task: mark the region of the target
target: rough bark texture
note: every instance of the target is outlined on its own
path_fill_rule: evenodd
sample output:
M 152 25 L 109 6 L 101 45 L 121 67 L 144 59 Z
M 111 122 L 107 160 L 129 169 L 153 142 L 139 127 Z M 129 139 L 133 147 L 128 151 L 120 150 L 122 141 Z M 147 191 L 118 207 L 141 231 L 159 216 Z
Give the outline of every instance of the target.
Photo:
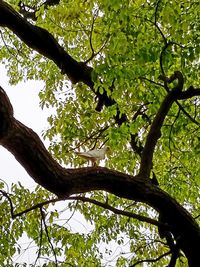
M 175 100 L 187 98 L 200 94 L 200 89 L 195 89 L 191 87 L 187 90 L 183 92 L 181 90 L 184 83 L 179 83 L 179 88 L 167 95 L 162 104 L 158 113 L 153 122 L 144 148 L 141 157 L 141 168 L 138 176 L 132 176 L 102 167 L 70 169 L 62 168 L 50 155 L 37 135 L 32 130 L 16 120 L 13 116 L 13 110 L 8 98 L 3 89 L 0 87 L 0 144 L 12 153 L 23 167 L 27 170 L 28 174 L 39 184 L 60 197 L 66 197 L 78 193 L 86 192 L 94 190 L 104 190 L 120 197 L 142 202 L 148 204 L 160 213 L 164 222 L 170 227 L 171 232 L 188 259 L 190 267 L 196 267 L 199 260 L 200 236 L 200 229 L 188 212 L 171 197 L 156 186 L 152 184 L 148 178 L 151 167 L 153 154 L 156 143 L 160 136 L 160 129 L 167 113 Z M 92 69 L 84 64 L 76 61 L 59 45 L 50 33 L 40 27 L 34 26 L 24 19 L 13 9 L 3 1 L 0 1 L 0 26 L 7 27 L 11 30 L 25 43 L 31 48 L 37 51 L 46 57 L 54 61 L 56 65 L 60 68 L 63 74 L 67 74 L 71 81 L 75 83 L 81 81 L 88 85 L 92 90 L 93 86 L 91 75 Z M 108 101 L 109 106 L 114 103 Z M 175 78 L 180 79 L 175 74 Z M 123 122 L 119 121 L 119 125 Z

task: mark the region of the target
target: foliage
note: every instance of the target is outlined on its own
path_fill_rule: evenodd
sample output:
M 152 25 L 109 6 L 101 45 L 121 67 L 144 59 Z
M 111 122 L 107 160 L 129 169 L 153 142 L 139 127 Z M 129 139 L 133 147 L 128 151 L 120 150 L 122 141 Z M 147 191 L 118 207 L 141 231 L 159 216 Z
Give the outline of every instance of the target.
M 56 112 L 48 118 L 49 128 L 43 135 L 50 140 L 49 152 L 61 163 L 76 167 L 81 166 L 85 162 L 73 152 L 80 148 L 85 150 L 100 146 L 105 143 L 111 148 L 104 165 L 110 168 L 132 174 L 138 173 L 139 155 L 134 153 L 130 144 L 132 135 L 137 135 L 137 143 L 143 146 L 151 124 L 166 93 L 163 83 L 158 76 L 165 74 L 168 77 L 178 70 L 182 72 L 185 80 L 184 89 L 192 85 L 197 88 L 199 75 L 200 31 L 198 1 L 174 1 L 116 0 L 62 1 L 58 4 L 45 8 L 41 1 L 28 0 L 23 2 L 26 6 L 37 7 L 36 20 L 31 22 L 49 31 L 75 60 L 88 63 L 93 69 L 94 90 L 99 90 L 102 95 L 104 89 L 117 104 L 104 108 L 100 113 L 95 110 L 97 104 L 92 90 L 82 83 L 72 84 L 60 71 L 54 63 L 29 48 L 10 31 L 5 28 L 1 29 L 2 40 L 0 54 L 1 62 L 5 64 L 11 84 L 16 84 L 23 80 L 39 80 L 45 82 L 45 87 L 40 93 L 41 107 L 53 108 Z M 3 247 L 0 256 L 0 262 L 6 266 L 16 266 L 13 261 L 14 255 L 22 253 L 20 247 L 16 245 L 24 232 L 40 249 L 38 256 L 48 257 L 49 261 L 44 261 L 41 266 L 52 266 L 55 253 L 61 266 L 121 266 L 133 266 L 136 261 L 156 258 L 169 250 L 160 238 L 156 227 L 137 220 L 114 214 L 110 211 L 89 203 L 78 201 L 70 201 L 63 204 L 73 217 L 78 214 L 83 222 L 90 225 L 91 230 L 84 233 L 72 230 L 69 217 L 69 223 L 62 224 L 58 219 L 63 213 L 49 204 L 45 206 L 46 222 L 49 233 L 41 238 L 41 212 L 37 209 L 17 218 L 11 224 L 10 209 L 7 199 L 1 198 L 1 235 Z M 197 205 L 199 201 L 200 172 L 199 141 L 199 97 L 180 101 L 181 107 L 175 102 L 171 108 L 162 128 L 162 135 L 156 147 L 153 162 L 153 170 L 159 181 L 160 187 L 187 208 L 194 218 L 199 215 L 200 209 Z M 156 219 L 159 215 L 148 206 L 140 203 L 134 203 L 103 192 L 91 192 L 86 195 L 98 201 L 107 203 L 116 208 L 151 217 Z M 18 212 L 53 197 L 49 193 L 38 187 L 33 193 L 19 185 L 12 185 L 11 198 Z M 139 266 L 164 266 L 168 264 L 170 257 L 169 255 L 157 261 Z M 128 119 L 126 123 L 116 125 L 114 118 L 119 110 L 121 116 L 125 113 Z M 177 262 L 176 266 L 188 266 L 183 254 Z M 19 11 L 18 1 L 7 1 Z M 50 236 L 55 251 L 49 245 L 48 235 Z

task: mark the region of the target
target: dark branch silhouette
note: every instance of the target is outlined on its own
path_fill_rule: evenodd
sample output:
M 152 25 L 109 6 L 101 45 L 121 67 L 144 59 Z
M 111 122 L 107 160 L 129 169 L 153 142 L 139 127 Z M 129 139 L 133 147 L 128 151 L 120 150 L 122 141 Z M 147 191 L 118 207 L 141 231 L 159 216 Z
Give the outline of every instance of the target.
M 169 251 L 161 255 L 154 259 L 149 259 L 139 260 L 129 267 L 134 267 L 142 263 L 147 262 L 151 262 L 149 263 L 153 262 L 151 263 L 156 262 L 157 262 L 161 259 L 171 254 L 171 251 Z

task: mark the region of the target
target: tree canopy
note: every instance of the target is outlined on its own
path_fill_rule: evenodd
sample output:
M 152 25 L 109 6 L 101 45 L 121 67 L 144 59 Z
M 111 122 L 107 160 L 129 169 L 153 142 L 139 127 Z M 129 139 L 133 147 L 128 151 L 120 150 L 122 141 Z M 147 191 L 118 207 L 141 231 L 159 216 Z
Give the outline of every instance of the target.
M 25 262 L 16 260 L 23 252 L 18 243 L 25 233 L 37 248 L 33 260 L 32 266 L 166 266 L 198 267 L 200 248 L 200 207 L 199 203 L 200 181 L 200 111 L 199 61 L 200 49 L 200 13 L 199 2 L 194 0 L 169 1 L 163 0 L 96 0 L 74 1 L 55 0 L 37 1 L 33 0 L 15 1 L 0 1 L 0 62 L 5 65 L 10 83 L 14 85 L 21 81 L 36 80 L 43 81 L 45 86 L 40 93 L 41 107 L 52 108 L 52 114 L 48 119 L 49 127 L 43 136 L 50 141 L 48 152 L 36 133 L 14 118 L 12 106 L 3 88 L 0 88 L 0 144 L 12 153 L 38 185 L 33 192 L 19 184 L 13 184 L 9 194 L 4 181 L 0 182 L 1 206 L 1 245 L 0 260 L 1 266 L 30 266 Z M 101 148 L 105 145 L 109 147 L 105 161 L 101 161 L 101 166 L 90 166 L 74 152 Z M 74 231 L 72 219 L 77 215 L 88 228 L 86 232 Z M 63 211 L 58 211 L 55 203 L 61 202 L 66 213 L 63 220 Z

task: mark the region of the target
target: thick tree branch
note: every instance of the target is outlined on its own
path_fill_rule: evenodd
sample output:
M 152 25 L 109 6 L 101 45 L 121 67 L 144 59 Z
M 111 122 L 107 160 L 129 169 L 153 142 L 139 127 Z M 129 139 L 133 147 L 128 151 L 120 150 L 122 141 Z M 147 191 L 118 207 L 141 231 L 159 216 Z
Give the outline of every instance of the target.
M 195 88 L 192 86 L 191 86 L 185 91 L 183 91 L 179 94 L 178 99 L 179 100 L 181 100 L 191 98 L 195 96 L 200 96 L 200 88 Z
M 103 190 L 124 198 L 148 204 L 163 215 L 164 221 L 170 228 L 175 240 L 179 239 L 180 247 L 188 258 L 190 263 L 190 267 L 194 267 L 199 257 L 200 237 L 200 230 L 195 221 L 186 210 L 167 194 L 149 181 L 145 181 L 141 176 L 133 176 L 105 168 L 101 167 L 97 167 L 70 169 L 66 169 L 60 166 L 51 156 L 44 146 L 37 134 L 27 127 L 18 121 L 13 116 L 13 110 L 8 98 L 2 88 L 0 90 L 0 144 L 10 151 L 36 182 L 48 190 L 54 193 L 60 198 L 67 197 L 74 194 L 97 190 Z M 166 104 L 170 103 L 174 98 L 173 94 L 165 100 Z M 161 118 L 156 118 L 158 126 L 163 119 L 162 115 Z
M 140 171 L 139 173 L 144 179 L 148 179 L 150 175 L 150 173 L 152 166 L 153 154 L 158 140 L 161 136 L 161 129 L 164 121 L 172 105 L 178 98 L 182 91 L 183 87 L 183 77 L 181 73 L 177 71 L 168 79 L 164 79 L 166 80 L 166 82 L 170 83 L 176 79 L 178 80 L 178 84 L 170 91 L 164 99 L 151 125 L 142 154 L 141 161 Z
M 72 83 L 76 83 L 80 81 L 84 82 L 86 84 L 92 88 L 93 84 L 91 77 L 92 68 L 88 67 L 86 64 L 80 63 L 73 59 L 58 43 L 53 36 L 53 35 L 44 29 L 33 25 L 25 19 L 10 6 L 4 1 L 0 1 L 0 26 L 6 27 L 10 29 L 14 33 L 27 45 L 38 52 L 42 55 L 54 61 L 56 65 L 60 68 L 63 74 L 67 74 Z

